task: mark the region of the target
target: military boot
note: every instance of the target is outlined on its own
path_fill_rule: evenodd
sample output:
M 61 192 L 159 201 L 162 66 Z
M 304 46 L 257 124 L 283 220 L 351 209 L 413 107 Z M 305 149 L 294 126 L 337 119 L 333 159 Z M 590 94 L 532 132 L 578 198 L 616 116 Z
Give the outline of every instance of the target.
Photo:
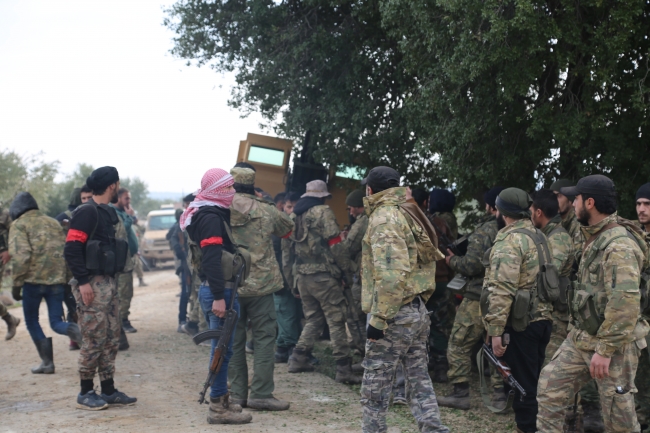
M 6 322 L 7 326 L 7 333 L 4 340 L 10 340 L 15 336 L 17 328 L 21 321 L 21 319 L 13 316 L 9 313 L 1 318 Z
M 351 367 L 352 371 L 357 374 L 362 374 L 365 372 L 365 368 L 363 367 L 362 363 L 354 363 L 356 364 L 352 364 Z
M 120 334 L 119 342 L 118 351 L 123 351 L 128 350 L 130 346 L 125 332 L 124 329 L 121 329 Z
M 287 363 L 290 355 L 290 349 L 292 349 L 292 347 L 277 347 L 276 351 L 274 355 L 275 361 L 275 363 Z
M 452 392 L 446 396 L 437 397 L 438 405 L 444 407 L 454 408 L 464 410 L 470 410 L 470 402 L 469 383 L 455 383 L 454 387 Z
M 499 388 L 494 388 L 493 393 L 491 399 L 491 406 L 501 410 L 505 409 L 507 402 L 507 396 L 503 387 Z
M 223 396 L 215 398 L 210 397 L 210 405 L 207 420 L 209 424 L 243 424 L 250 423 L 252 419 L 252 415 L 242 412 L 242 407 L 238 405 L 230 403 L 229 398 L 229 393 Z
M 310 363 L 310 359 L 309 354 L 305 351 L 297 349 L 294 349 L 288 361 L 288 372 L 290 373 L 309 372 L 314 371 L 314 366 Z
M 435 365 L 430 373 L 430 377 L 433 383 L 447 383 L 448 381 L 447 371 L 448 371 L 448 363 L 441 364 L 443 363 L 439 363 Z
M 596 433 L 605 433 L 605 428 L 602 417 L 600 405 L 597 403 L 595 404 L 583 402 L 582 406 L 584 414 L 583 417 L 583 427 L 585 432 Z
M 336 361 L 336 372 L 335 381 L 340 383 L 355 384 L 360 384 L 363 378 L 357 375 L 352 371 L 351 362 L 351 358 L 347 357 Z
M 583 414 L 581 410 L 574 412 L 572 405 L 567 410 L 565 417 L 565 422 L 563 428 L 563 433 L 584 433 L 583 420 Z
M 55 374 L 55 367 L 53 363 L 53 353 L 52 338 L 51 337 L 43 339 L 34 342 L 42 362 L 40 366 L 32 368 L 31 370 L 33 374 Z
M 257 399 L 253 399 L 249 398 L 246 403 L 248 408 L 259 410 L 274 411 L 282 411 L 290 409 L 290 403 L 285 401 L 279 400 L 272 396 L 269 398 Z

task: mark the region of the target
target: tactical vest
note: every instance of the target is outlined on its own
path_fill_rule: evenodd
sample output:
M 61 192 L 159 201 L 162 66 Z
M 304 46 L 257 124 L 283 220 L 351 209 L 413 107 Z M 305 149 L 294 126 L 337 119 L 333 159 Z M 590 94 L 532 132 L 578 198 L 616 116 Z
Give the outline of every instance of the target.
M 640 311 L 645 318 L 650 317 L 650 302 L 648 298 L 648 293 L 650 278 L 650 263 L 648 239 L 646 234 L 640 231 L 631 221 L 618 217 L 616 223 L 611 223 L 605 227 L 593 237 L 586 242 L 582 257 L 581 269 L 589 269 L 600 252 L 604 250 L 615 240 L 625 237 L 632 239 L 640 248 L 644 256 L 639 288 L 641 297 L 640 304 Z M 607 302 L 607 296 L 605 290 L 596 290 L 601 281 L 595 283 L 574 281 L 568 295 L 568 306 L 572 321 L 575 327 L 585 331 L 592 336 L 597 334 L 600 327 L 605 320 L 604 315 Z M 609 238 L 602 235 L 614 227 L 623 227 L 627 230 Z M 615 284 L 615 273 L 611 284 Z M 583 255 L 589 249 L 588 255 Z
M 127 240 L 116 238 L 115 228 L 115 224 L 119 223 L 119 216 L 117 222 L 110 221 L 108 226 L 112 227 L 112 231 L 108 233 L 109 242 L 105 242 L 93 239 L 101 217 L 98 205 L 91 202 L 78 207 L 77 210 L 83 206 L 92 206 L 96 213 L 97 217 L 97 222 L 86 243 L 85 257 L 86 267 L 93 275 L 106 275 L 113 276 L 118 273 L 124 272 L 128 256 L 128 245 Z
M 553 262 L 546 237 L 538 230 L 533 231 L 521 228 L 510 232 L 523 234 L 531 238 L 537 249 L 539 268 L 536 280 L 531 289 L 517 289 L 508 319 L 508 323 L 515 331 L 520 332 L 524 331 L 535 316 L 539 302 L 553 303 L 557 301 L 560 295 L 560 280 L 558 271 Z M 489 291 L 484 287 L 481 295 L 480 304 L 483 317 L 487 315 L 489 307 Z M 484 256 L 484 266 L 487 256 L 487 268 L 489 265 L 490 247 Z
M 291 250 L 291 254 L 295 259 L 293 266 L 292 274 L 296 279 L 298 274 L 310 274 L 322 272 L 328 272 L 336 279 L 342 278 L 342 270 L 337 266 L 326 239 L 323 238 L 318 231 L 312 229 L 316 219 L 311 213 L 306 212 L 296 218 L 296 230 L 291 234 L 290 239 L 292 241 Z
M 251 266 L 251 257 L 249 252 L 243 247 L 237 244 L 228 225 L 222 220 L 225 233 L 233 247 L 234 253 L 229 252 L 224 248 L 222 248 L 221 267 L 226 289 L 233 289 L 237 274 L 243 263 L 244 269 L 238 287 L 242 287 L 249 275 Z M 200 246 L 188 236 L 188 261 L 191 265 L 197 274 L 201 273 L 202 252 Z

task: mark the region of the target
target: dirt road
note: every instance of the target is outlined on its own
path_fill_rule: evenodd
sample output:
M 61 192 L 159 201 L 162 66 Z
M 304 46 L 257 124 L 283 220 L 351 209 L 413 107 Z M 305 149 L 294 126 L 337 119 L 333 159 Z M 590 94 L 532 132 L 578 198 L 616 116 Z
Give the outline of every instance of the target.
M 275 366 L 276 397 L 292 402 L 288 412 L 253 412 L 253 423 L 242 426 L 211 426 L 206 423 L 207 406 L 197 404 L 198 392 L 207 372 L 209 348 L 195 346 L 187 336 L 177 333 L 178 280 L 170 270 L 144 274 L 150 287 L 136 288 L 132 304 L 131 322 L 139 331 L 135 334 L 129 334 L 130 350 L 118 353 L 115 380 L 117 388 L 139 398 L 135 406 L 92 412 L 75 409 L 75 399 L 79 390 L 77 368 L 78 351 L 69 352 L 67 338 L 50 331 L 45 304 L 41 308 L 41 323 L 46 334 L 54 339 L 56 375 L 32 375 L 29 368 L 40 363 L 36 351 L 23 322 L 15 338 L 7 342 L 0 339 L 0 432 L 209 432 L 217 431 L 240 432 L 359 432 L 361 416 L 358 389 L 335 383 L 331 378 L 319 373 L 286 374 L 286 364 Z M 494 417 L 482 408 L 467 413 L 443 409 L 443 421 L 455 432 L 475 432 L 512 431 L 511 417 Z M 390 433 L 418 431 L 408 410 L 402 407 L 392 409 L 389 417 Z M 15 308 L 10 311 L 22 319 L 22 308 Z M 449 388 L 437 386 L 437 393 L 445 392 Z M 3 335 L 6 327 L 0 326 Z

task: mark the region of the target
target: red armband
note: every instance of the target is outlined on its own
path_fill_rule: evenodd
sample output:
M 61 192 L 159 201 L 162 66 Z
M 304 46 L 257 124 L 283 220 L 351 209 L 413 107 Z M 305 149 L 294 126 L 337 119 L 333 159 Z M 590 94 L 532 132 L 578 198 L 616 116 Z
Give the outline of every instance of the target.
M 206 247 L 212 245 L 223 245 L 223 238 L 221 237 L 212 237 L 205 239 L 200 242 L 200 246 L 201 248 Z
M 288 239 L 292 233 L 292 231 L 290 231 L 284 236 L 282 236 L 282 239 Z
M 341 242 L 342 242 L 341 234 L 329 240 L 328 243 L 329 247 L 331 247 Z
M 72 242 L 77 241 L 83 243 L 85 243 L 88 239 L 88 234 L 82 231 L 74 229 L 70 229 L 68 232 L 66 239 L 66 242 Z

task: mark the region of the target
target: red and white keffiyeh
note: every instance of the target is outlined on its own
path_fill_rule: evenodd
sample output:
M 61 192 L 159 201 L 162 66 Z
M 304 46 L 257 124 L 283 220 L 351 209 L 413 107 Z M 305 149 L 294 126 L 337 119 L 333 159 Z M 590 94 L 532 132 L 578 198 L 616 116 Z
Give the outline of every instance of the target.
M 188 207 L 180 217 L 180 226 L 183 231 L 190 225 L 193 214 L 197 212 L 200 207 L 207 206 L 217 206 L 225 208 L 229 208 L 235 194 L 234 189 L 229 189 L 234 183 L 234 179 L 229 173 L 222 169 L 218 168 L 214 168 L 207 171 L 204 175 L 201 181 L 201 188 L 195 192 L 196 198 Z

